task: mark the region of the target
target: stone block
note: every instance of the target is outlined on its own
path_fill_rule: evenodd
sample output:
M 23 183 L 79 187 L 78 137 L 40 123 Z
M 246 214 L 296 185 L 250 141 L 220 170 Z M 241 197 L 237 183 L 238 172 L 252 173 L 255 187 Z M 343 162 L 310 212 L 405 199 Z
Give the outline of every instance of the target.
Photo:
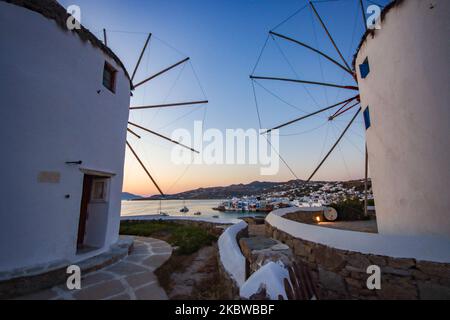
M 388 266 L 398 269 L 408 269 L 413 267 L 417 264 L 416 263 L 414 259 L 402 258 L 388 258 Z
M 108 280 L 112 280 L 113 276 L 111 274 L 104 272 L 99 271 L 89 274 L 82 278 L 81 283 L 82 288 L 86 287 L 100 283 Z
M 157 281 L 157 279 L 154 273 L 150 271 L 149 271 L 141 273 L 132 275 L 131 275 L 125 278 L 125 279 L 129 285 L 133 288 L 135 288 L 143 286 Z
M 125 288 L 119 280 L 111 280 L 86 288 L 87 289 L 82 289 L 73 294 L 73 297 L 78 300 L 99 300 L 103 299 L 120 294 L 124 292 Z
M 450 264 L 438 263 L 422 261 L 418 261 L 416 264 L 416 268 L 421 271 L 431 276 L 436 277 L 447 279 L 450 279 Z
M 340 254 L 337 250 L 324 246 L 318 246 L 314 248 L 313 253 L 315 257 L 315 262 L 319 265 L 329 270 L 338 271 L 344 267 L 346 263 L 346 260 L 344 256 Z
M 445 286 L 435 283 L 428 281 L 419 281 L 417 282 L 419 294 L 420 299 L 427 300 L 450 300 L 450 287 Z
M 412 269 L 412 275 L 414 279 L 419 280 L 428 280 L 432 277 L 431 276 L 421 271 L 416 269 Z
M 163 264 L 170 258 L 171 254 L 159 254 L 157 255 L 153 255 L 146 259 L 142 262 L 145 266 L 150 267 L 155 269 L 160 267 Z
M 413 275 L 413 271 L 411 270 L 403 269 L 399 269 L 387 266 L 381 268 L 382 274 L 389 274 L 398 276 L 403 277 L 409 277 Z
M 336 273 L 331 271 L 328 271 L 320 267 L 319 268 L 319 279 L 321 287 L 328 291 L 329 290 L 336 292 L 340 294 L 346 294 L 346 291 L 347 292 L 345 283 L 343 277 Z
M 371 264 L 376 265 L 380 267 L 385 266 L 387 263 L 387 261 L 385 257 L 377 255 L 368 255 L 368 257 L 371 262 Z
M 135 291 L 136 299 L 139 300 L 168 300 L 167 294 L 165 292 L 157 283 L 153 283 L 143 287 Z
M 53 299 L 57 297 L 57 293 L 50 289 L 46 290 L 45 290 L 34 293 L 18 298 L 17 300 L 31 300 L 36 301 L 49 300 Z
M 351 266 L 364 271 L 372 264 L 368 258 L 364 255 L 359 253 L 351 253 L 346 256 L 347 266 Z
M 294 239 L 293 242 L 294 253 L 297 255 L 304 257 L 307 257 L 311 255 L 311 253 L 312 249 L 302 241 L 297 239 Z
M 362 288 L 366 285 L 366 281 L 358 279 L 356 279 L 349 277 L 350 278 L 345 278 L 345 283 L 346 281 L 347 285 L 357 288 Z
M 114 273 L 118 276 L 127 276 L 132 274 L 139 273 L 147 271 L 144 267 L 131 263 L 125 262 L 121 261 L 123 262 L 116 263 L 115 265 L 108 267 L 105 271 Z M 155 257 L 153 256 L 148 259 Z
M 418 298 L 417 290 L 415 285 L 410 281 L 400 281 L 390 282 L 382 280 L 381 286 L 381 290 L 376 290 L 378 297 L 385 300 L 414 300 Z

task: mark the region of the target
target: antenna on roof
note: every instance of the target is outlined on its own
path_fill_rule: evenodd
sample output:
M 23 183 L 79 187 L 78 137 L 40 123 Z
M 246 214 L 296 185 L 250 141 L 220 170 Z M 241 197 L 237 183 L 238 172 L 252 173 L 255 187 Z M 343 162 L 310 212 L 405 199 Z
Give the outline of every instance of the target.
M 103 29 L 103 34 L 104 42 L 105 46 L 108 46 L 107 39 L 106 29 Z

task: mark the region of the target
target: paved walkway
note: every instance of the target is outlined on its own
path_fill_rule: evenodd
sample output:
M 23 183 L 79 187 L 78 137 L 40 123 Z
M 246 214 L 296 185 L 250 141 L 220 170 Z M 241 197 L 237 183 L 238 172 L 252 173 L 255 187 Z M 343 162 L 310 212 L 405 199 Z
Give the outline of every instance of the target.
M 122 260 L 103 269 L 84 275 L 81 282 L 82 288 L 81 290 L 68 291 L 65 284 L 54 287 L 50 289 L 26 296 L 19 299 L 46 300 L 153 300 L 168 300 L 166 292 L 160 286 L 154 273 L 156 269 L 169 259 L 172 253 L 172 247 L 164 241 L 150 238 L 135 237 L 134 248 L 131 254 Z

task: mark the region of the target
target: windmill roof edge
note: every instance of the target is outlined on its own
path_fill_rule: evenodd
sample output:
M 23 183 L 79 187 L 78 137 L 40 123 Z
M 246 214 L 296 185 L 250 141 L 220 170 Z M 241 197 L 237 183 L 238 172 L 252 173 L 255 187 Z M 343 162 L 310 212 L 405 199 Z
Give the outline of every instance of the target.
M 55 0 L 0 0 L 0 2 L 3 2 L 22 7 L 40 14 L 46 18 L 55 21 L 59 27 L 66 31 L 70 31 L 67 28 L 67 20 L 70 16 L 64 7 Z M 132 87 L 130 75 L 129 74 L 123 63 L 117 55 L 85 27 L 82 24 L 80 29 L 75 29 L 72 31 L 76 32 L 82 41 L 89 41 L 93 46 L 98 48 L 115 61 L 123 70 L 126 76 L 130 81 L 130 86 Z

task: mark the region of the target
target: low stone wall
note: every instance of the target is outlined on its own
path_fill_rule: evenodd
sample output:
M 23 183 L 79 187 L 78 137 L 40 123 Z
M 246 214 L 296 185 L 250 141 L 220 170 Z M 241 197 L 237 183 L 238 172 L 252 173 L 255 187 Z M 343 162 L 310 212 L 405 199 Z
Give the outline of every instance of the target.
M 293 250 L 296 261 L 309 267 L 314 281 L 319 287 L 319 298 L 324 299 L 450 299 L 450 263 L 438 263 L 405 258 L 395 258 L 387 256 L 366 254 L 338 249 L 318 243 L 305 240 L 278 229 L 266 221 L 266 234 L 288 245 Z M 381 269 L 381 290 L 368 290 L 366 283 L 370 275 L 365 272 L 370 265 L 378 265 Z

